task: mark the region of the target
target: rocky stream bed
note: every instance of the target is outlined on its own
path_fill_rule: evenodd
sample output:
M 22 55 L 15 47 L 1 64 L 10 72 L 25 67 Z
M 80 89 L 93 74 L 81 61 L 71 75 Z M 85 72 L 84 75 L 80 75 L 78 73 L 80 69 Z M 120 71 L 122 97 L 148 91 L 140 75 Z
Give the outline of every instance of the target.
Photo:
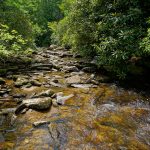
M 52 44 L 49 49 L 45 48 L 31 55 L 33 60 L 32 64 L 24 68 L 19 68 L 14 71 L 9 71 L 6 76 L 0 78 L 0 150 L 72 150 L 150 150 L 150 104 L 149 106 L 150 97 L 142 92 L 138 92 L 133 89 L 126 89 L 110 82 L 109 78 L 96 72 L 98 72 L 94 62 L 86 62 L 78 55 L 73 55 L 70 51 Z

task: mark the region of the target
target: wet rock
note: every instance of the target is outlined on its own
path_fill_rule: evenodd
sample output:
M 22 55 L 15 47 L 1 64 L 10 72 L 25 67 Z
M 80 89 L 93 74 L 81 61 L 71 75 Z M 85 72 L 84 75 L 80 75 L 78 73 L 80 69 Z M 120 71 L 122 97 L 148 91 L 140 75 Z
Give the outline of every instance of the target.
M 5 84 L 5 80 L 4 79 L 0 77 L 0 85 L 1 85 Z
M 79 69 L 75 66 L 64 66 L 62 70 L 66 72 L 79 72 Z
M 58 107 L 59 106 L 56 99 L 52 99 L 52 104 L 54 107 Z
M 42 125 L 50 124 L 50 121 L 36 121 L 38 122 L 34 122 L 33 125 L 34 127 L 38 127 Z
M 66 83 L 69 85 L 72 84 L 76 84 L 81 83 L 81 77 L 79 75 L 75 75 L 75 76 L 70 77 L 66 79 Z
M 28 82 L 29 84 L 29 80 L 23 77 L 19 77 L 19 79 L 18 77 L 15 83 L 16 88 L 17 87 L 20 87 L 27 84 Z
M 52 123 L 48 125 L 49 131 L 52 137 L 55 142 L 57 141 L 58 142 L 59 133 L 57 129 L 57 124 L 53 123 Z
M 50 98 L 36 98 L 32 99 L 29 99 L 23 100 L 21 104 L 16 108 L 15 112 L 16 114 L 20 113 L 23 109 L 28 108 L 34 109 L 37 110 L 44 110 L 50 108 L 50 107 L 52 103 L 52 99 Z
M 66 145 L 67 139 L 68 139 L 67 134 L 69 131 L 70 130 L 66 124 L 62 122 L 63 123 L 59 123 L 59 119 L 58 121 L 50 123 L 48 126 L 49 130 L 49 132 L 53 140 L 53 147 L 55 147 L 57 149 L 64 149 L 65 143 Z
M 49 84 L 55 87 L 58 87 L 63 88 L 64 86 L 58 83 L 50 82 Z
M 45 91 L 44 91 L 34 96 L 33 97 L 33 98 L 44 97 L 51 97 L 54 93 L 54 91 L 50 89 Z
M 97 85 L 89 84 L 72 84 L 69 86 L 76 88 L 97 88 L 98 86 Z
M 70 98 L 74 97 L 74 94 L 71 94 L 67 96 L 62 96 L 64 95 L 63 92 L 58 92 L 60 93 L 56 93 L 56 100 L 59 105 L 64 105 L 66 100 L 70 99 Z
M 72 72 L 71 71 L 70 76 L 79 75 L 83 75 L 85 73 L 81 71 L 79 72 Z
M 23 87 L 27 88 L 31 88 L 32 86 L 32 84 L 30 83 L 28 83 Z
M 35 80 L 32 80 L 30 83 L 34 86 L 41 86 L 42 85 L 39 81 Z

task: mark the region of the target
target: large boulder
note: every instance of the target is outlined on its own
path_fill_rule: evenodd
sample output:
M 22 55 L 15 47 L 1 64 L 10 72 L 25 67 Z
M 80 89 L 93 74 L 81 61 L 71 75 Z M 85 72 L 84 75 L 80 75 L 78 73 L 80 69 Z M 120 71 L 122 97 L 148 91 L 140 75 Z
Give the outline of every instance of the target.
M 23 100 L 21 104 L 17 107 L 15 113 L 17 114 L 23 110 L 23 109 L 28 108 L 38 110 L 44 110 L 50 108 L 50 107 L 52 103 L 52 99 L 50 98 L 35 98 L 33 99 L 29 99 Z

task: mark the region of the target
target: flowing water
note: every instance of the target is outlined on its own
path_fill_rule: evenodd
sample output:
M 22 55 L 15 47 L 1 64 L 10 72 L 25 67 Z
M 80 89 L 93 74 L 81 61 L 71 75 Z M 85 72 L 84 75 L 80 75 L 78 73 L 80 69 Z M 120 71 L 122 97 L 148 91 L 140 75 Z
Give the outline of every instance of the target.
M 12 74 L 18 77 L 26 77 L 29 79 L 35 79 L 42 84 L 39 86 L 27 86 L 25 85 L 18 88 L 14 86 L 16 81 L 10 77 L 10 75 L 5 78 L 6 84 L 0 87 L 11 89 L 11 91 L 1 96 L 1 98 L 10 101 L 0 102 L 0 109 L 13 108 L 17 108 L 17 102 L 21 99 L 26 99 L 31 97 L 35 94 L 39 93 L 48 89 L 52 89 L 56 92 L 62 92 L 66 95 L 74 94 L 74 96 L 66 101 L 64 105 L 54 106 L 47 110 L 42 111 L 38 111 L 30 109 L 24 113 L 20 114 L 12 121 L 14 115 L 11 113 L 0 115 L 0 150 L 14 149 L 15 150 L 90 150 L 150 150 L 150 107 L 149 103 L 150 97 L 142 94 L 142 93 L 120 87 L 113 83 L 96 83 L 94 87 L 82 87 L 81 85 L 75 88 L 70 86 L 67 86 L 65 82 L 67 77 L 72 76 L 73 72 L 66 72 L 61 69 L 63 66 L 81 64 L 80 59 L 74 59 L 71 55 L 63 56 L 65 57 L 60 56 L 64 51 L 59 50 L 60 53 L 53 53 L 46 50 L 45 51 L 35 55 L 34 58 L 38 60 L 49 62 L 54 62 L 60 66 L 60 69 L 30 70 L 22 72 L 19 70 Z M 82 73 L 78 75 L 83 79 L 82 84 L 91 77 L 91 73 Z M 49 123 L 34 127 L 33 123 L 39 121 L 48 121 Z M 49 84 L 52 79 L 58 80 L 60 86 L 56 86 Z M 19 99 L 12 97 L 17 94 L 21 94 L 26 96 Z M 99 81 L 103 76 L 99 75 L 95 75 L 94 80 Z

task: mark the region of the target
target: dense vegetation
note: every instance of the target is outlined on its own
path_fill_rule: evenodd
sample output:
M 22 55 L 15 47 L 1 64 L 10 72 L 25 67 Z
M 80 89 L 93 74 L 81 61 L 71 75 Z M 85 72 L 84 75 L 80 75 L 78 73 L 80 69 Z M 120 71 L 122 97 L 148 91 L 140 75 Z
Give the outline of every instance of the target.
M 148 57 L 150 53 L 150 31 L 148 21 L 149 23 L 150 11 L 150 0 L 82 0 L 64 0 L 61 7 L 65 15 L 64 19 L 56 23 L 50 23 L 50 27 L 52 28 L 54 32 L 53 37 L 55 42 L 62 44 L 71 46 L 75 50 L 82 54 L 83 56 L 92 58 L 95 57 L 98 66 L 103 67 L 113 72 L 119 76 L 124 78 L 127 73 L 134 70 L 136 63 L 140 62 L 144 63 L 146 57 Z
M 47 26 L 48 22 L 58 20 L 62 18 L 62 14 L 60 12 L 58 5 L 60 2 L 60 0 L 28 0 L 0 0 L 0 58 L 3 59 L 3 57 L 12 57 L 12 55 L 22 54 L 23 53 L 31 50 L 31 48 L 35 48 L 37 46 L 47 46 L 50 44 L 51 40 L 50 41 L 51 32 Z
M 94 58 L 98 66 L 106 69 L 114 73 L 123 79 L 129 72 L 140 72 L 135 69 L 136 66 L 146 67 L 150 67 L 147 61 L 149 57 L 150 53 L 150 0 L 33 0 L 0 0 L 0 51 L 0 56 L 12 56 L 13 53 L 18 54 L 27 51 L 36 46 L 47 46 L 52 42 L 57 44 L 71 47 L 74 51 L 78 52 L 83 56 L 91 60 Z

